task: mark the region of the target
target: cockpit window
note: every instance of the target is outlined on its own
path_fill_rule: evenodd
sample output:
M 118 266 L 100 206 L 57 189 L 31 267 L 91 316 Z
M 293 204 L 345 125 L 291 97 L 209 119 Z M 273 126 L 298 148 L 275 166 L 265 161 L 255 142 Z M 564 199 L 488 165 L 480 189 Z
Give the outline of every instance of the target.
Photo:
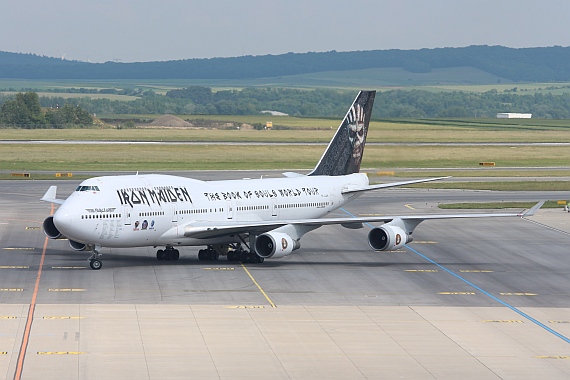
M 98 187 L 99 186 L 87 186 L 81 185 L 77 187 L 75 191 L 100 191 Z

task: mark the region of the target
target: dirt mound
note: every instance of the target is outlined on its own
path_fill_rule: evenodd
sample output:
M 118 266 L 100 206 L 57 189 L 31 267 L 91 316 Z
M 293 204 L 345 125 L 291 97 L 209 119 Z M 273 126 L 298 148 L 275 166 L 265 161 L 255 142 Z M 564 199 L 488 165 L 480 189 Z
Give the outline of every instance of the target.
M 159 117 L 149 124 L 150 126 L 173 127 L 193 127 L 194 125 L 178 117 L 172 115 L 166 114 L 168 115 L 163 115 Z

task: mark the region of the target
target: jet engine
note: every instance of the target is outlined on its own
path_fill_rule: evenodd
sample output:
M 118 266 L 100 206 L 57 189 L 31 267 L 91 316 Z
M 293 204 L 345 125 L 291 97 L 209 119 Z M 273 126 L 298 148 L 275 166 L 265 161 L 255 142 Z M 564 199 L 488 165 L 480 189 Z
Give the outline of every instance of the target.
M 278 258 L 286 256 L 294 250 L 300 248 L 300 242 L 295 240 L 285 233 L 273 232 L 269 232 L 258 236 L 255 241 L 255 251 L 258 256 L 265 258 Z
M 369 244 L 373 249 L 383 251 L 389 251 L 398 249 L 402 247 L 413 240 L 401 227 L 394 225 L 386 224 L 382 226 L 374 228 L 368 233 L 368 240 Z
M 43 230 L 46 236 L 51 239 L 56 239 L 65 238 L 57 228 L 54 223 L 53 220 L 53 216 L 49 216 L 44 220 L 43 225 Z
M 69 239 L 68 243 L 71 248 L 76 251 L 84 251 L 90 248 L 87 244 L 79 242 Z

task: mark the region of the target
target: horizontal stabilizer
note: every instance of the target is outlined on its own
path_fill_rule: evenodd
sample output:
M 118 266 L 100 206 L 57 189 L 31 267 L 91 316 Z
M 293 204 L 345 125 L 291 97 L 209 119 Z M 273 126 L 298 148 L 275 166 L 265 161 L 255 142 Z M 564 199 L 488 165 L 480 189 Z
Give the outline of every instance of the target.
M 292 172 L 284 172 L 283 175 L 284 176 L 288 178 L 293 178 L 304 177 L 305 175 L 300 173 Z
M 383 184 L 372 185 L 364 187 L 356 188 L 349 188 L 342 190 L 342 194 L 347 194 L 360 192 L 381 189 L 403 186 L 440 180 L 451 178 L 449 175 L 445 177 L 441 177 L 425 179 L 405 181 L 399 182 L 395 182 Z

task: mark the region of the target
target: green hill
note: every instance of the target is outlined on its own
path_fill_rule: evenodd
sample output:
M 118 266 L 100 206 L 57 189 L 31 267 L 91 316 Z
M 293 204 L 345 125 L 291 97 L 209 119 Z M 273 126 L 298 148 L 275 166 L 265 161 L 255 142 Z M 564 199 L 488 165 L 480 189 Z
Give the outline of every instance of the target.
M 410 50 L 378 50 L 370 51 L 307 53 L 291 53 L 279 55 L 249 56 L 227 58 L 195 59 L 159 62 L 118 63 L 114 62 L 94 63 L 64 60 L 28 54 L 0 52 L 0 78 L 97 80 L 112 79 L 152 79 L 223 80 L 256 82 L 270 78 L 277 83 L 285 78 L 295 81 L 335 84 L 345 87 L 347 83 L 357 85 L 360 79 L 364 84 L 373 81 L 379 84 L 396 86 L 428 84 L 475 84 L 515 82 L 559 82 L 570 81 L 570 47 L 509 48 L 500 46 L 469 46 L 471 47 Z

